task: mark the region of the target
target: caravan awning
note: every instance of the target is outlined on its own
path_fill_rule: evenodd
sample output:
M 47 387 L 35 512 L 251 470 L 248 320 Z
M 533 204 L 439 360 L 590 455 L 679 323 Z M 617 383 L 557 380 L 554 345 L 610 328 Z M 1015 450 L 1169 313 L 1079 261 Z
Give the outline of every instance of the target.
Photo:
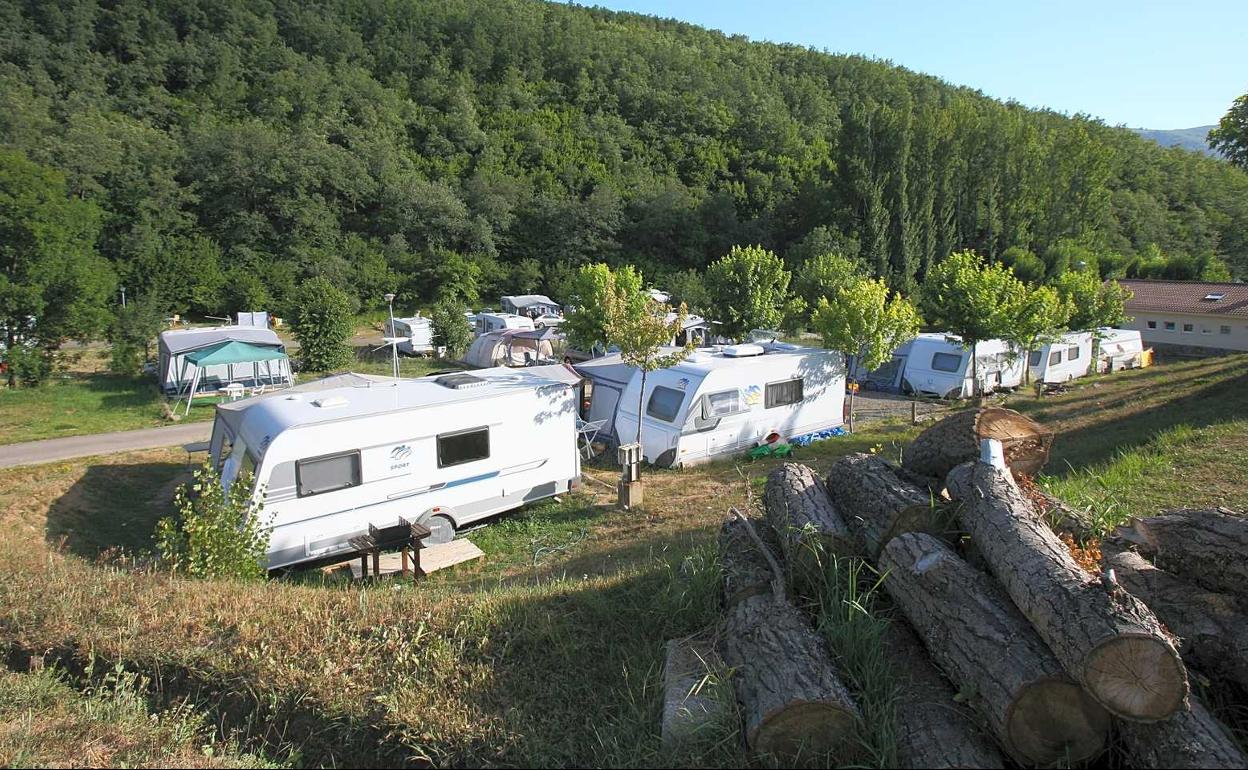
M 286 359 L 286 353 L 276 348 L 234 340 L 219 343 L 210 347 L 195 351 L 186 355 L 185 360 L 199 367 Z

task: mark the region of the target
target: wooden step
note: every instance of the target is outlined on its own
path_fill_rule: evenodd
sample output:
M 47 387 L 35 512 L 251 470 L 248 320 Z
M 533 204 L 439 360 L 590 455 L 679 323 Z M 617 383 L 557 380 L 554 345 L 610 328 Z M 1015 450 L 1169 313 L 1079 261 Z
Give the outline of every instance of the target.
M 420 550 L 421 573 L 425 575 L 466 562 L 484 558 L 484 552 L 469 540 L 464 537 L 444 544 L 425 547 Z M 400 552 L 381 554 L 379 561 L 380 572 L 382 576 L 398 575 L 402 568 Z M 361 576 L 359 559 L 353 559 L 349 564 L 354 578 L 358 580 Z

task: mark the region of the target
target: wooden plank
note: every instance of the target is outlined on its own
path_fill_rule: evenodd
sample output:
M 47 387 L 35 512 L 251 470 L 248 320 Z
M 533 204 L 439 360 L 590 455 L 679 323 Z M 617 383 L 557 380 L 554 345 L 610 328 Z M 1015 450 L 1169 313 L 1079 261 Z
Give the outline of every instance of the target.
M 413 553 L 414 558 L 409 568 L 415 567 L 417 575 L 424 575 L 469 561 L 484 558 L 484 552 L 468 540 L 461 538 L 442 545 L 425 547 Z M 403 575 L 403 556 L 401 552 L 381 554 L 376 563 L 380 569 L 379 576 Z M 359 579 L 362 573 L 359 562 L 353 560 L 351 567 L 353 577 Z

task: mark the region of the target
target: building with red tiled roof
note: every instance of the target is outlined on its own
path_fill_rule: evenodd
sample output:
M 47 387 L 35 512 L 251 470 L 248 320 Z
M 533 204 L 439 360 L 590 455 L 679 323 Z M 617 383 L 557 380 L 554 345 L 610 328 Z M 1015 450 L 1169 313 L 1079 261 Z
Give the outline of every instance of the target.
M 1144 343 L 1162 350 L 1189 350 L 1193 352 L 1248 351 L 1248 284 L 1238 283 L 1141 279 L 1122 279 L 1119 283 L 1133 292 L 1134 296 L 1126 304 L 1126 314 L 1132 318 L 1127 327 L 1140 330 Z

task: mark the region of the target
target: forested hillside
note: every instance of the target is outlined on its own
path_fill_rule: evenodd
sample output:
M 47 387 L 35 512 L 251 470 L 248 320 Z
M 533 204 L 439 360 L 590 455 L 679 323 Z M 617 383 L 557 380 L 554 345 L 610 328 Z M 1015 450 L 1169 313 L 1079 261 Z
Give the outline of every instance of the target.
M 1219 256 L 1239 275 L 1248 274 L 1248 176 L 1223 162 L 1157 146 L 1124 129 L 1004 103 L 884 63 L 732 38 L 676 22 L 526 0 L 115 0 L 2 0 L 0 9 L 0 160 L 6 180 L 60 171 L 67 194 L 98 208 L 97 249 L 132 295 L 156 295 L 167 309 L 217 313 L 245 308 L 284 309 L 294 287 L 308 276 L 326 275 L 370 305 L 396 287 L 409 305 L 449 291 L 493 300 L 499 291 L 557 290 L 571 267 L 590 261 L 634 262 L 658 283 L 674 272 L 699 269 L 738 243 L 761 243 L 793 260 L 829 248 L 855 253 L 897 288 L 915 289 L 931 262 L 963 247 L 1025 265 L 1031 278 L 1060 271 L 1066 263 L 1097 259 L 1103 273 L 1215 273 Z

